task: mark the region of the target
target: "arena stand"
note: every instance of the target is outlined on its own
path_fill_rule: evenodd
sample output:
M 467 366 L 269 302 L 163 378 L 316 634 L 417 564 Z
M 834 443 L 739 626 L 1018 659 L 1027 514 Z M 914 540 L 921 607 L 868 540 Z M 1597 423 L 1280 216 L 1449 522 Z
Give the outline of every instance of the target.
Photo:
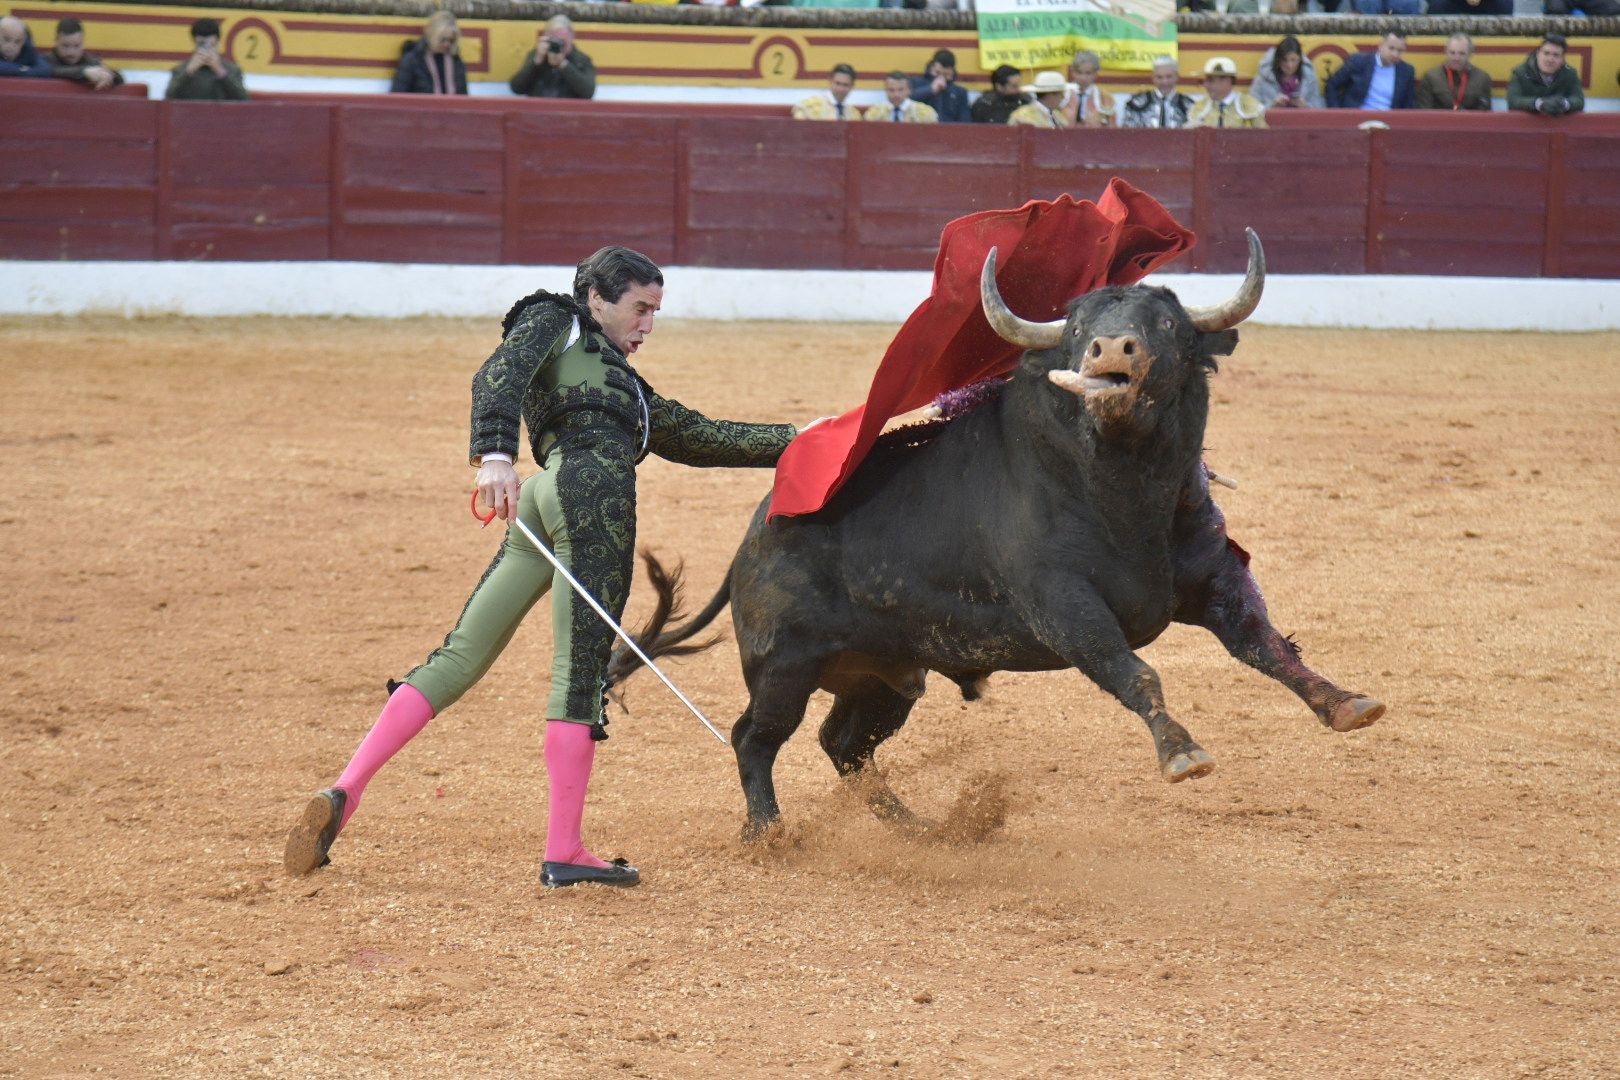
M 2 80 L 7 121 L 0 133 L 0 258 L 16 261 L 169 260 L 568 265 L 595 248 L 608 221 L 616 238 L 671 266 L 797 270 L 927 270 L 943 223 L 966 212 L 1068 193 L 1091 198 L 1116 174 L 1153 193 L 1201 236 L 1180 270 L 1221 275 L 1242 269 L 1245 225 L 1264 235 L 1274 275 L 1453 275 L 1620 279 L 1620 112 L 1551 118 L 1509 114 L 1302 112 L 1281 115 L 1271 132 L 1100 131 L 1085 134 L 971 126 L 812 125 L 790 122 L 776 105 L 607 100 L 591 101 L 258 92 L 245 104 L 136 101 L 138 83 L 113 99 L 47 80 Z M 576 21 L 638 19 L 720 25 L 770 18 L 807 25 L 921 22 L 960 33 L 964 13 L 650 8 L 637 5 L 565 5 Z M 1246 17 L 1219 24 L 1264 48 L 1283 29 L 1321 20 Z M 478 14 L 520 13 L 529 23 L 563 7 L 478 0 Z M 384 5 L 328 2 L 321 9 L 380 10 Z M 1215 27 L 1210 16 L 1185 16 L 1188 28 Z M 1390 126 L 1362 131 L 1369 118 Z

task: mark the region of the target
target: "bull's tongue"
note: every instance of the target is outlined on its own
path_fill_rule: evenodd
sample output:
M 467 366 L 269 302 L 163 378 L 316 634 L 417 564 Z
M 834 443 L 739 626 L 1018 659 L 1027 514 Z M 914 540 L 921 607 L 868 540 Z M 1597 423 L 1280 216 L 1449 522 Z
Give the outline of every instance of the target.
M 1130 382 L 1129 376 L 1124 373 L 1116 372 L 1106 372 L 1098 374 L 1089 374 L 1084 376 L 1082 382 L 1083 389 L 1087 392 L 1100 392 L 1123 389 L 1129 386 Z

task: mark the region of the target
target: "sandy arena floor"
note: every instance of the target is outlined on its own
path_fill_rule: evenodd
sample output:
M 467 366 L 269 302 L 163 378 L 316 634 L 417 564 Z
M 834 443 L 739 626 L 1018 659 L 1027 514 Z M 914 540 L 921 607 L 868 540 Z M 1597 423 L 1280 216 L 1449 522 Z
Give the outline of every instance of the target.
M 467 516 L 466 385 L 496 339 L 491 321 L 1 320 L 0 705 L 0 1074 L 11 1076 L 791 1076 L 1600 1077 L 1620 1073 L 1620 838 L 1617 834 L 1620 337 L 1250 331 L 1217 380 L 1207 460 L 1243 486 L 1219 496 L 1283 627 L 1324 674 L 1389 702 L 1386 719 L 1350 736 L 1327 733 L 1289 692 L 1232 661 L 1209 635 L 1177 626 L 1143 655 L 1161 671 L 1172 710 L 1220 762 L 1215 777 L 1173 787 L 1160 782 L 1144 726 L 1077 674 L 997 675 L 988 701 L 966 706 L 941 679 L 879 758 L 902 796 L 932 815 L 1001 784 L 1005 826 L 977 843 L 919 843 L 889 833 L 840 787 L 814 736 L 822 698 L 776 769 L 790 836 L 775 849 L 744 850 L 734 759 L 646 675 L 598 761 L 586 838 L 644 868 L 642 889 L 541 892 L 536 880 L 544 824 L 539 735 L 549 647 L 547 620 L 533 617 L 490 677 L 379 775 L 326 870 L 295 881 L 280 870 L 282 838 L 310 793 L 333 780 L 398 676 L 438 644 L 499 539 Z M 637 362 L 657 387 L 715 416 L 801 421 L 857 403 L 892 327 L 664 323 Z M 694 600 L 711 594 L 768 474 L 689 470 L 654 460 L 642 472 L 642 541 L 687 561 Z M 730 642 L 671 670 L 698 701 L 729 725 L 744 698 Z

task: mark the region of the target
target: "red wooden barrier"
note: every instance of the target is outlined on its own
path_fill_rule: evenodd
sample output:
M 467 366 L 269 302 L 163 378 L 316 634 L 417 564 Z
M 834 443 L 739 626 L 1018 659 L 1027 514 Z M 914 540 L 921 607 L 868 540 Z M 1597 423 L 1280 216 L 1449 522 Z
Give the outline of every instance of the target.
M 126 83 L 104 90 L 96 90 L 88 84 L 68 79 L 52 77 L 0 77 L 0 95 L 35 94 L 98 97 L 114 96 L 147 99 L 148 87 L 143 83 Z
M 39 94 L 7 97 L 5 122 L 0 127 L 0 257 L 36 259 L 152 259 L 158 211 L 156 120 L 160 104 L 126 97 L 92 99 L 86 95 Z
M 0 257 L 31 259 L 334 259 L 455 263 L 571 264 L 605 242 L 624 242 L 674 264 L 775 268 L 928 268 L 941 226 L 960 214 L 1068 193 L 1092 199 L 1115 174 L 1154 194 L 1201 236 L 1182 269 L 1236 272 L 1244 263 L 1243 227 L 1259 229 L 1276 272 L 1620 277 L 1620 118 L 1397 113 L 1391 130 L 1357 131 L 1366 114 L 1330 110 L 1267 132 L 1044 131 L 970 125 L 807 124 L 737 112 L 481 98 L 293 97 L 235 103 L 146 102 L 102 94 L 10 94 L 0 135 Z
M 210 102 L 176 102 L 159 111 L 158 142 L 163 163 L 159 178 L 160 227 L 157 237 L 158 258 L 199 259 L 324 259 L 330 257 L 330 108 L 318 105 L 295 105 L 253 110 L 249 147 L 242 146 L 243 114 Z

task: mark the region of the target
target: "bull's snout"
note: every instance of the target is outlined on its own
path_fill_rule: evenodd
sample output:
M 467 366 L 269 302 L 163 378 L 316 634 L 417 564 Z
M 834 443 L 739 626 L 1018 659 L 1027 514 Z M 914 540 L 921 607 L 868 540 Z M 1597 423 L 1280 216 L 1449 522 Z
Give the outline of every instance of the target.
M 1080 371 L 1083 379 L 1083 387 L 1086 392 L 1106 391 L 1124 389 L 1133 382 L 1147 357 L 1147 349 L 1134 334 L 1117 337 L 1097 337 L 1092 339 L 1085 351 Z
M 1134 334 L 1110 337 L 1098 336 L 1091 339 L 1082 352 L 1079 370 L 1061 369 L 1050 373 L 1049 378 L 1054 384 L 1073 393 L 1091 396 L 1128 391 L 1150 364 L 1150 356 L 1144 343 Z

